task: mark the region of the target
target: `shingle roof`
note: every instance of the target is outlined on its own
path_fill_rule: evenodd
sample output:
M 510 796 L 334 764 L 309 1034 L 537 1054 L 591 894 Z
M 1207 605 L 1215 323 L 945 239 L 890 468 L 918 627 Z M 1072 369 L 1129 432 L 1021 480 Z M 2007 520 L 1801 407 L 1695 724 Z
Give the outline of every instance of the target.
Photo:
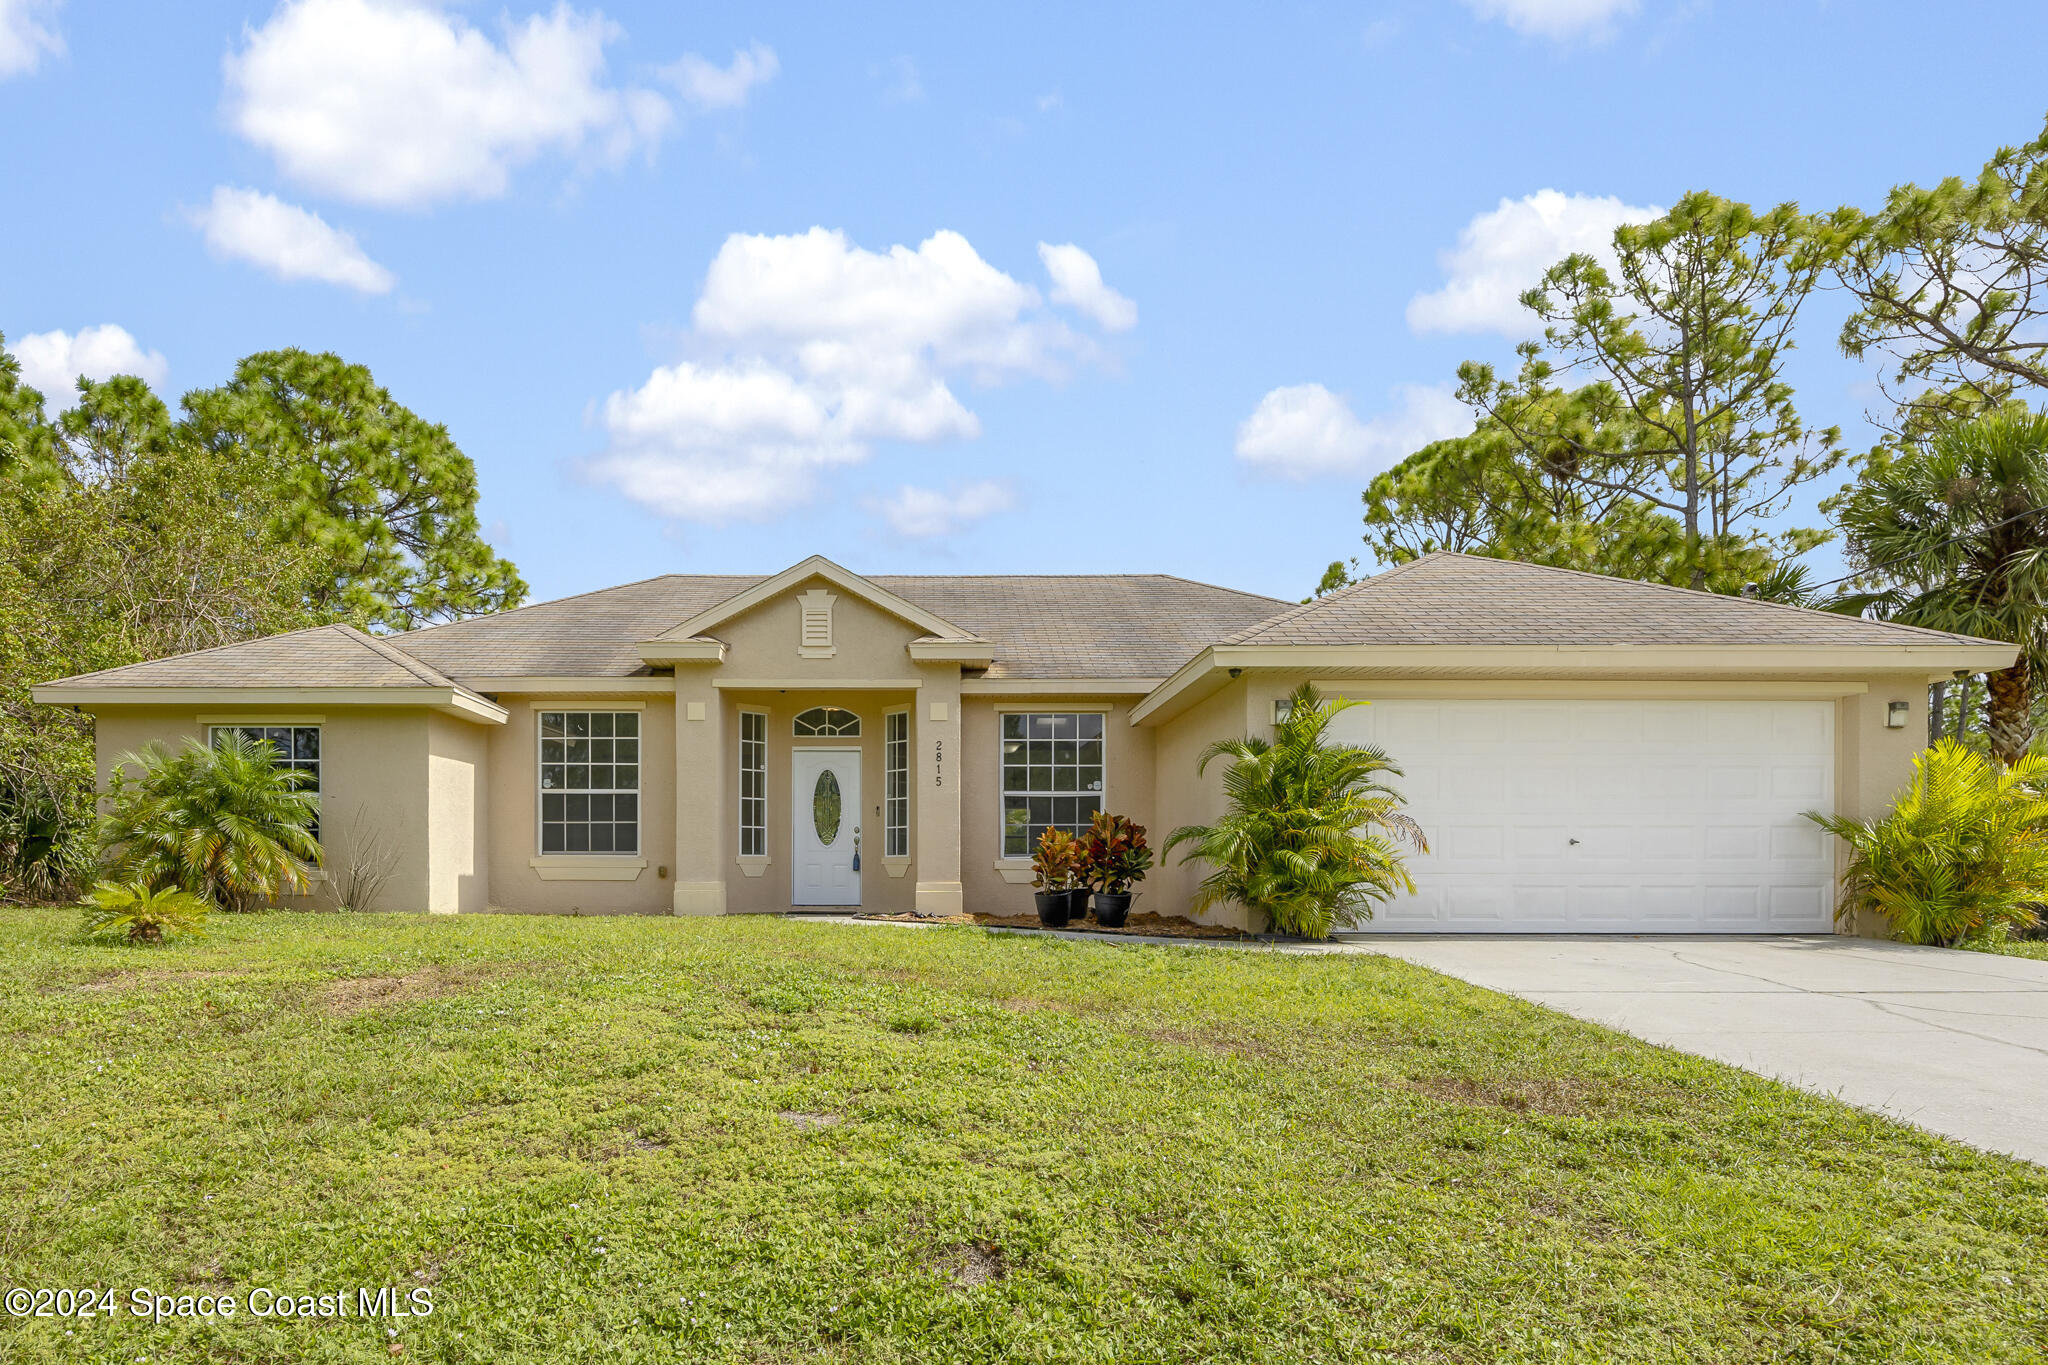
M 1440 552 L 1388 571 L 1304 606 L 1164 575 L 876 576 L 868 581 L 993 644 L 990 678 L 1164 678 L 1211 645 L 1750 645 L 1865 646 L 1985 643 L 1968 637 L 1701 592 L 1486 558 Z M 374 638 L 349 626 L 331 625 L 66 679 L 70 686 L 462 688 L 462 678 L 641 676 L 651 672 L 639 654 L 641 644 L 762 582 L 765 576 L 669 575 L 392 637 Z
M 477 694 L 404 651 L 346 624 L 331 624 L 76 676 L 61 680 L 67 686 L 162 688 L 262 688 L 285 687 L 455 689 L 473 697 Z
M 1699 591 L 1497 559 L 1438 552 L 1375 575 L 1350 588 L 1291 609 L 1221 640 L 1230 645 L 1538 646 L 1557 645 L 1738 645 L 1885 646 L 1985 643 L 1966 636 Z
M 1264 620 L 1286 604 L 1275 599 L 1162 575 L 935 576 L 874 576 L 867 580 L 993 643 L 995 657 L 987 677 L 1162 678 L 1218 637 Z M 762 581 L 765 576 L 668 575 L 631 584 L 391 637 L 393 645 L 455 676 L 625 676 L 647 673 L 639 645 Z

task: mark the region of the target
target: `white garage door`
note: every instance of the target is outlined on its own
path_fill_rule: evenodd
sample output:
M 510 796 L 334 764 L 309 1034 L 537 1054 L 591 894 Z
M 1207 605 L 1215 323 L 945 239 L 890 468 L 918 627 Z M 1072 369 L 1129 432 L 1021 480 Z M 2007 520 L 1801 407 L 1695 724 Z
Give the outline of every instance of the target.
M 1833 858 L 1825 835 L 1800 812 L 1834 809 L 1834 709 L 1832 703 L 1799 701 L 1381 700 L 1340 714 L 1332 727 L 1336 738 L 1381 745 L 1406 773 L 1394 781 L 1432 846 L 1408 862 L 1418 891 L 1380 909 L 1370 928 L 1394 932 L 1825 932 L 1831 928 Z

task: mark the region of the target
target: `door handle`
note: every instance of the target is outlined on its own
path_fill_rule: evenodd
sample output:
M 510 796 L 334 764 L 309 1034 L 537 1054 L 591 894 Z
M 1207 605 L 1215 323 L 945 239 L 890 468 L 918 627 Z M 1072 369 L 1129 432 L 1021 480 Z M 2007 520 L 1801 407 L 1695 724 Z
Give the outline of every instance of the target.
M 1575 846 L 1580 844 L 1580 840 L 1575 837 L 1568 839 L 1568 845 Z

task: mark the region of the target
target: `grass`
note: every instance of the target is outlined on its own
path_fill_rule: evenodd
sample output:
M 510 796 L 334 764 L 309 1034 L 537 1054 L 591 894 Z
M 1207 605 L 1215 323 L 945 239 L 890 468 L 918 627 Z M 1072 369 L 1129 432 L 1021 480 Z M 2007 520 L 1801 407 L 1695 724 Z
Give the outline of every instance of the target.
M 1987 936 L 1965 941 L 1961 946 L 1968 950 L 2043 960 L 2048 960 L 2048 939 L 2020 939 L 2008 937 L 1991 937 Z
M 399 1320 L 0 1320 L 0 1354 L 10 1361 L 917 1362 L 2037 1361 L 2048 1332 L 2048 1174 L 1717 1065 L 1665 1051 L 1387 959 L 1065 942 L 979 932 L 730 920 L 260 916 L 217 919 L 211 938 L 152 949 L 76 943 L 72 911 L 1 911 L 0 1281 L 180 1293 L 431 1288 L 433 1315 Z

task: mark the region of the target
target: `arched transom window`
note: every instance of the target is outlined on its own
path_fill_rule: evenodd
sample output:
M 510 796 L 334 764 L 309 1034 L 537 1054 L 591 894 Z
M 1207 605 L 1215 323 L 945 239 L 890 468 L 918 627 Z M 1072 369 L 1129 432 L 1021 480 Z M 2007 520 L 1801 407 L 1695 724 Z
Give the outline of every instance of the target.
M 857 715 L 843 708 L 826 706 L 807 709 L 795 716 L 793 730 L 795 737 L 856 737 L 860 735 L 860 722 Z

